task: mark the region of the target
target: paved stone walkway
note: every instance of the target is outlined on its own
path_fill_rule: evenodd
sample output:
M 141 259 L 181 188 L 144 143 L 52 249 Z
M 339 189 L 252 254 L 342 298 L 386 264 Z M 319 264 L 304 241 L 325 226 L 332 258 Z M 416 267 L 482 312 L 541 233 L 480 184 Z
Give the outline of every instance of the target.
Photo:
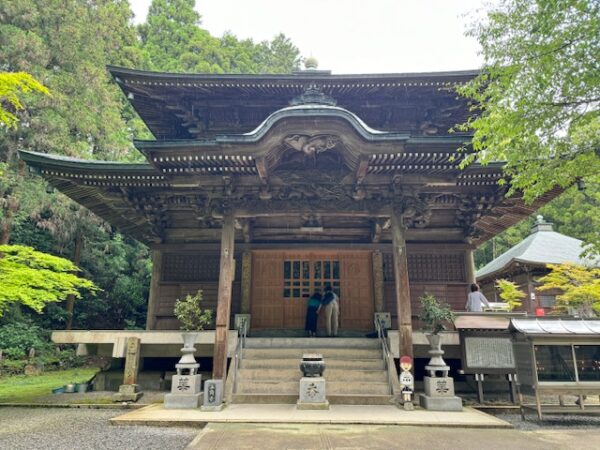
M 355 450 L 361 449 L 376 450 L 386 450 L 402 448 L 417 450 L 443 449 L 448 450 L 514 450 L 564 450 L 577 449 L 596 450 L 600 449 L 600 429 L 519 431 L 510 429 L 468 429 L 431 427 L 355 425 L 293 424 L 285 425 L 281 424 L 271 425 L 219 423 L 207 425 L 186 449 L 191 450 L 243 450 L 247 449 L 274 450 L 324 449 Z
M 429 411 L 418 408 L 413 411 L 405 411 L 394 406 L 370 405 L 331 405 L 330 410 L 298 410 L 295 405 L 275 404 L 262 405 L 252 404 L 232 404 L 218 412 L 206 412 L 199 409 L 185 410 L 166 409 L 161 405 L 152 405 L 131 411 L 110 420 L 115 425 L 192 425 L 202 423 L 309 423 L 340 424 L 410 425 L 419 426 L 451 426 L 467 428 L 512 428 L 509 423 L 488 414 L 466 407 L 460 412 L 447 412 Z

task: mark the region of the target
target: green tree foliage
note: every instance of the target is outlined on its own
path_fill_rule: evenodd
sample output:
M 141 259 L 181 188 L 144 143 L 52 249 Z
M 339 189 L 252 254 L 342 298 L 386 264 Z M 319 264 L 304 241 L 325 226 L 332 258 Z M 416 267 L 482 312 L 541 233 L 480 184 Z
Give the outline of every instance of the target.
M 34 92 L 50 95 L 48 89 L 36 80 L 30 74 L 23 72 L 10 73 L 8 72 L 0 72 L 0 126 L 4 126 L 13 129 L 18 121 L 18 117 L 13 113 L 19 110 L 24 110 L 22 100 L 23 95 Z
M 600 183 L 588 182 L 582 192 L 574 186 L 566 190 L 563 194 L 547 204 L 527 219 L 501 233 L 479 247 L 475 254 L 476 266 L 480 268 L 526 238 L 535 222 L 535 216 L 542 214 L 545 220 L 554 224 L 554 230 L 561 233 L 581 240 L 590 245 L 584 250 L 591 255 L 596 255 L 600 246 L 600 209 L 596 206 L 600 204 Z
M 521 300 L 527 296 L 523 291 L 519 289 L 517 284 L 511 281 L 504 279 L 499 279 L 495 281 L 495 285 L 498 290 L 500 298 L 509 305 L 509 310 L 511 311 L 515 308 L 521 306 L 522 302 Z
M 32 74 L 52 91 L 52 96 L 37 97 L 20 116 L 22 126 L 10 133 L 0 134 L 0 147 L 5 148 L 4 160 L 10 162 L 17 147 L 89 158 L 114 159 L 139 158 L 139 154 L 133 151 L 131 140 L 132 132 L 140 130 L 142 126 L 129 110 L 116 85 L 111 81 L 105 68 L 106 64 L 134 65 L 141 64 L 142 57 L 137 45 L 136 32 L 130 21 L 132 14 L 127 0 L 24 0 L 20 1 L 0 0 L 0 57 L 4 69 L 15 72 L 24 71 Z
M 600 55 L 600 2 L 587 0 L 502 0 L 489 11 L 486 20 L 477 24 L 469 33 L 480 42 L 484 59 L 483 74 L 459 89 L 460 93 L 473 99 L 477 114 L 460 128 L 474 131 L 473 150 L 467 161 L 506 161 L 505 172 L 511 183 L 511 192 L 522 192 L 529 201 L 556 186 L 568 187 L 580 178 L 597 177 L 600 172 L 600 73 L 597 68 Z
M 144 24 L 138 27 L 131 23 L 132 15 L 128 0 L 0 0 L 0 71 L 29 73 L 50 89 L 52 96 L 27 96 L 27 108 L 15 112 L 20 122 L 16 128 L 0 128 L 0 196 L 0 242 L 31 246 L 55 255 L 75 259 L 78 237 L 83 241 L 80 266 L 84 277 L 92 279 L 101 290 L 96 297 L 83 290 L 74 312 L 74 328 L 102 328 L 111 329 L 144 327 L 151 266 L 148 249 L 143 245 L 118 233 L 108 225 L 59 193 L 48 193 L 46 184 L 40 177 L 31 177 L 16 159 L 17 150 L 24 149 L 83 158 L 127 161 L 144 159 L 133 147 L 131 137 L 146 138 L 150 135 L 106 70 L 106 64 L 158 70 L 208 72 L 289 72 L 298 67 L 301 59 L 297 48 L 282 34 L 262 43 L 238 39 L 231 33 L 217 39 L 200 27 L 200 16 L 195 12 L 193 0 L 155 0 Z M 44 315 L 30 314 L 26 308 L 10 308 L 0 321 L 31 321 L 43 328 L 62 328 L 67 321 L 63 304 L 51 303 L 44 308 Z
M 210 33 L 200 27 L 201 17 L 195 10 L 195 0 L 153 0 L 145 23 L 139 27 L 142 48 L 149 61 L 149 69 L 176 72 L 222 73 L 288 73 L 298 68 L 301 62 L 299 51 L 282 33 L 271 40 L 256 44 L 250 39 L 240 40 L 230 33 L 226 33 L 222 38 L 212 37 Z
M 562 293 L 556 296 L 557 302 L 556 309 L 561 312 L 569 312 L 574 309 L 584 316 L 589 316 L 592 309 L 596 314 L 600 314 L 600 268 L 591 268 L 573 264 L 568 264 L 554 265 L 551 264 L 547 266 L 552 272 L 538 280 L 542 284 L 537 288 L 542 291 L 559 289 Z
M 81 298 L 80 291 L 84 289 L 93 292 L 99 290 L 92 282 L 76 275 L 78 268 L 68 260 L 51 255 L 36 251 L 29 247 L 14 245 L 0 245 L 0 316 L 13 303 L 25 305 L 37 312 L 41 312 L 47 303 L 63 301 L 68 295 L 73 295 L 77 298 Z
M 194 296 L 189 294 L 183 299 L 177 299 L 175 303 L 174 314 L 181 323 L 181 330 L 186 331 L 201 331 L 211 322 L 213 315 L 213 311 L 209 309 L 202 309 L 202 292 L 200 289 Z

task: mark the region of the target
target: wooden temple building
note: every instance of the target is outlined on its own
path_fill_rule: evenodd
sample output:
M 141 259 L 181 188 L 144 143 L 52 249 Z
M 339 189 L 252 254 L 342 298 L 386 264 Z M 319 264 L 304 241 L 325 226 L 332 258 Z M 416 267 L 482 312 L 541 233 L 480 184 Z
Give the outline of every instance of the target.
M 500 185 L 501 164 L 459 166 L 469 148 L 470 135 L 448 131 L 469 116 L 467 101 L 458 97 L 452 88 L 477 76 L 477 71 L 372 75 L 334 75 L 324 70 L 306 70 L 287 75 L 223 75 L 159 73 L 108 67 L 114 79 L 156 139 L 133 142 L 147 162 L 137 164 L 74 159 L 23 151 L 20 157 L 48 183 L 128 235 L 146 244 L 153 250 L 153 269 L 147 321 L 148 330 L 177 330 L 179 325 L 173 314 L 174 300 L 202 288 L 206 306 L 216 309 L 213 377 L 225 378 L 228 334 L 235 314 L 251 314 L 250 332 L 304 329 L 306 294 L 330 284 L 339 292 L 341 308 L 340 328 L 347 331 L 373 332 L 374 312 L 391 312 L 393 330 L 399 330 L 395 355 L 412 354 L 419 296 L 428 291 L 458 310 L 464 310 L 468 285 L 475 280 L 473 248 L 529 215 L 560 191 L 554 191 L 528 206 L 518 198 L 506 198 L 507 185 Z

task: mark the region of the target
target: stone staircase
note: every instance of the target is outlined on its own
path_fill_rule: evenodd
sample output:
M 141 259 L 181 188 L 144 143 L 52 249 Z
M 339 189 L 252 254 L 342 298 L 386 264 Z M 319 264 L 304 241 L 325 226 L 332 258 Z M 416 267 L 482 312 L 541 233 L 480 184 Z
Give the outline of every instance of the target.
M 237 375 L 236 388 L 232 395 L 232 403 L 296 403 L 299 393 L 299 381 L 302 376 L 299 366 L 303 353 L 319 353 L 323 355 L 326 366 L 324 376 L 327 382 L 326 388 L 328 401 L 333 404 L 388 404 L 393 401 L 388 382 L 388 376 L 378 339 L 356 338 L 341 338 L 248 338 Z

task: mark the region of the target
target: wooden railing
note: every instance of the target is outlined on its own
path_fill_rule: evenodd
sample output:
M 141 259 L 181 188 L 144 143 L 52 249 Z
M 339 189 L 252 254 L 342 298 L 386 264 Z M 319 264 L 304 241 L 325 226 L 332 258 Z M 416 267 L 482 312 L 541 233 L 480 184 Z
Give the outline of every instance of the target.
M 374 321 L 377 332 L 377 334 L 381 347 L 384 361 L 384 365 L 387 375 L 388 381 L 389 393 L 396 398 L 400 395 L 400 387 L 393 356 L 388 347 L 385 322 L 381 317 L 375 317 Z

